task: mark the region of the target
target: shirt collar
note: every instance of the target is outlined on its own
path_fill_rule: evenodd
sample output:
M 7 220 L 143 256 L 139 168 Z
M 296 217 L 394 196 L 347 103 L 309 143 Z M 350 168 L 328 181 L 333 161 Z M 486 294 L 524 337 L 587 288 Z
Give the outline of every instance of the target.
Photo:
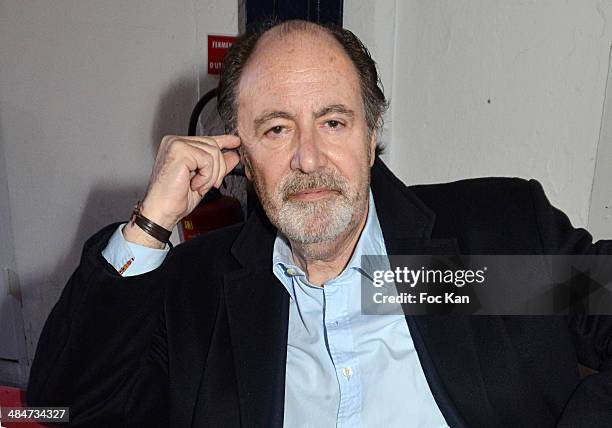
M 362 256 L 367 255 L 373 255 L 386 256 L 386 250 L 384 240 L 371 190 L 369 192 L 369 205 L 368 214 L 364 228 L 358 241 L 352 256 L 346 268 L 340 273 L 339 277 L 343 275 L 350 270 L 355 270 L 371 278 L 375 265 L 370 262 L 369 258 L 363 258 L 362 264 Z M 283 284 L 293 299 L 294 297 L 292 278 L 296 276 L 305 278 L 305 274 L 293 261 L 292 253 L 290 244 L 287 238 L 278 230 L 274 245 L 272 263 L 273 272 Z

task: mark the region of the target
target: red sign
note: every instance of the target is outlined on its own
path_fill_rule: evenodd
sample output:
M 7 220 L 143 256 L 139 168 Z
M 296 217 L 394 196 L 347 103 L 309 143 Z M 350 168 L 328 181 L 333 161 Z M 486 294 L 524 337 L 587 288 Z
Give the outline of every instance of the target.
M 208 35 L 208 74 L 216 75 L 220 74 L 222 63 L 227 52 L 234 42 L 237 37 L 229 36 Z

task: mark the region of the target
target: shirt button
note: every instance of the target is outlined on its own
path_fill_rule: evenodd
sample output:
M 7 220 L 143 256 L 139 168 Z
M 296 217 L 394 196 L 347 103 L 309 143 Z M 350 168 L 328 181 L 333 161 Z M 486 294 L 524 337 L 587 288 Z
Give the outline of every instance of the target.
M 349 381 L 353 373 L 353 369 L 350 367 L 345 367 L 343 368 L 342 369 L 342 373 L 345 378 L 347 378 Z
M 328 321 L 330 322 L 326 322 L 325 325 L 328 329 L 333 329 L 338 327 L 340 323 L 338 322 L 340 321 Z
M 296 270 L 292 268 L 288 268 L 287 270 L 287 274 L 291 276 L 293 276 L 297 274 L 297 271 Z

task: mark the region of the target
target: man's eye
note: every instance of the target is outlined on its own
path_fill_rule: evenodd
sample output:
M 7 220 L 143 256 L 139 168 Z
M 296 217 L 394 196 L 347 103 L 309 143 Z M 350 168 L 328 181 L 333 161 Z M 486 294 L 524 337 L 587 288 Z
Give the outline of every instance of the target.
M 328 123 L 327 124 L 330 128 L 335 129 L 340 128 L 342 125 L 342 123 L 336 120 L 330 120 L 326 122 Z
M 270 134 L 279 135 L 283 132 L 284 128 L 283 126 L 274 126 L 267 131 L 266 134 Z

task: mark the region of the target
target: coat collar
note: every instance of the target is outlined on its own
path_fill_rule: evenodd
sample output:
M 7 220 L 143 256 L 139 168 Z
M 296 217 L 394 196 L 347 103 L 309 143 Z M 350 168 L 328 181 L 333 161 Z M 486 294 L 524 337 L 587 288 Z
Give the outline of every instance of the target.
M 260 206 L 252 213 L 230 251 L 244 268 L 225 275 L 225 294 L 240 392 L 241 418 L 248 425 L 283 427 L 286 355 L 289 308 L 289 296 L 272 271 L 272 253 L 276 230 L 270 223 Z M 460 354 L 452 337 L 460 337 L 462 341 L 469 341 L 472 333 L 467 317 L 415 316 L 406 315 L 407 322 L 429 385 L 440 409 L 449 424 L 454 427 L 467 426 L 457 409 L 467 405 L 465 397 L 485 403 L 487 399 L 482 379 L 475 374 L 479 374 L 478 357 L 472 348 L 465 349 Z M 458 250 L 455 238 L 431 239 L 436 216 L 424 203 L 389 170 L 377 157 L 371 171 L 371 186 L 388 254 L 456 254 Z M 483 415 L 488 415 L 484 408 Z
M 377 157 L 371 171 L 371 188 L 373 193 L 379 220 L 386 242 L 390 242 L 403 239 L 412 239 L 416 238 L 429 239 L 435 222 L 435 213 L 430 209 L 388 169 L 386 165 Z

